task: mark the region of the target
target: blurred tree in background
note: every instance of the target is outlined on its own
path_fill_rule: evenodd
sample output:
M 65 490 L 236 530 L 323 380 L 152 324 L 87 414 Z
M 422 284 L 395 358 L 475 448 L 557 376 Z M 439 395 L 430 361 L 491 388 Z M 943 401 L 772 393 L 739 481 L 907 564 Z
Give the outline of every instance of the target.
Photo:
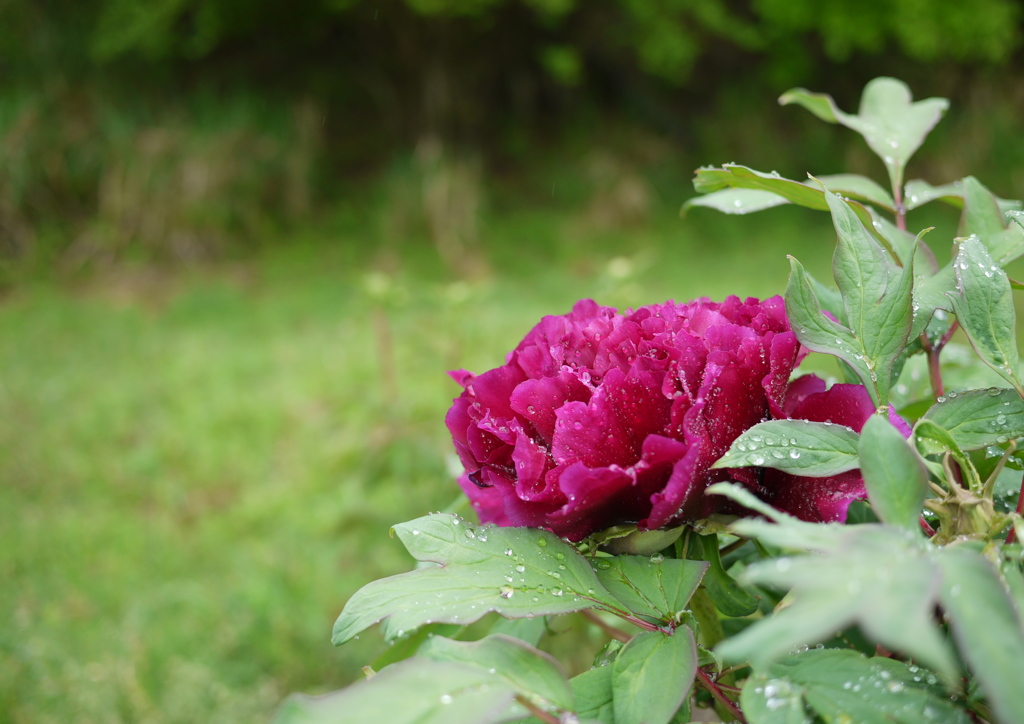
M 581 143 L 613 125 L 635 129 L 667 141 L 680 165 L 728 159 L 707 156 L 725 148 L 751 162 L 786 156 L 827 171 L 823 156 L 851 165 L 849 146 L 796 114 L 749 114 L 767 98 L 793 85 L 829 90 L 848 108 L 867 79 L 885 73 L 906 79 L 919 95 L 947 95 L 957 108 L 982 108 L 988 133 L 1011 132 L 1012 119 L 1024 100 L 1019 54 L 1023 8 L 1014 0 L 648 0 L 315 0 L 282 3 L 272 0 L 0 0 L 0 248 L 4 257 L 77 264 L 136 255 L 175 259 L 202 258 L 256 242 L 268 225 L 308 218 L 354 185 L 364 185 L 411 152 L 418 169 L 439 178 L 431 192 L 448 216 L 473 215 L 481 179 L 513 173 L 537 163 L 537 150 Z M 458 255 L 458 243 L 437 243 L 442 255 Z M 990 147 L 974 131 L 975 157 Z M 992 109 L 987 99 L 997 87 L 1003 105 Z M 801 149 L 776 150 L 797 136 Z M 434 239 L 448 233 L 428 219 Z M 1005 170 L 1022 154 L 1001 160 Z

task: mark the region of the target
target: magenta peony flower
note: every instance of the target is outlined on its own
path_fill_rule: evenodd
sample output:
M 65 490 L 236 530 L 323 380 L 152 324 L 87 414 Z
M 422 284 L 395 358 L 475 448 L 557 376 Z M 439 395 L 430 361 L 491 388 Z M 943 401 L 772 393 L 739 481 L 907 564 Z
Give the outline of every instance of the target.
M 574 541 L 615 524 L 636 523 L 642 529 L 654 529 L 708 516 L 723 500 L 702 494 L 712 482 L 736 479 L 774 500 L 788 500 L 762 486 L 760 469 L 710 470 L 741 432 L 762 420 L 785 417 L 787 383 L 802 351 L 789 325 L 781 296 L 762 301 L 730 297 L 720 304 L 701 299 L 687 304 L 653 305 L 622 314 L 587 299 L 577 303 L 569 315 L 544 317 L 509 356 L 505 365 L 478 376 L 462 370 L 451 374 L 465 389 L 445 418 L 466 473 L 459 481 L 483 521 L 504 525 L 543 527 Z

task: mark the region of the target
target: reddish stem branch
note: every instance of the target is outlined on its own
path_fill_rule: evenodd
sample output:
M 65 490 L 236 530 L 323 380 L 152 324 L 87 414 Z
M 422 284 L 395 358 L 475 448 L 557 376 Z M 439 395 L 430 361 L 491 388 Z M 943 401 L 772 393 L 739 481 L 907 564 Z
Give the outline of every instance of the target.
M 940 363 L 940 354 L 958 328 L 958 323 L 955 319 L 937 343 L 933 346 L 925 331 L 921 336 L 922 347 L 927 355 L 929 370 L 929 374 L 933 395 L 936 399 L 944 395 L 944 385 L 942 379 Z
M 955 318 L 947 331 L 946 331 L 936 347 L 936 354 L 942 351 L 942 350 L 951 339 L 953 335 L 959 327 L 959 322 Z
M 937 533 L 934 529 L 927 521 L 922 515 L 919 519 L 920 526 L 923 531 L 928 537 L 932 537 Z
M 746 720 L 743 715 L 742 711 L 736 703 L 731 700 L 727 696 L 710 676 L 700 668 L 696 670 L 697 680 L 711 695 L 717 702 L 727 709 L 736 720 L 742 724 L 746 724 Z
M 1021 490 L 1020 491 L 1016 508 L 1017 515 L 1024 515 L 1024 476 L 1022 476 Z M 1007 536 L 1006 543 L 1011 544 L 1015 542 L 1016 538 L 1016 526 L 1012 526 Z
M 515 695 L 515 700 L 532 714 L 536 718 L 546 724 L 560 724 L 560 719 L 552 714 L 541 709 L 534 704 L 525 697 L 520 695 Z
M 585 610 L 581 612 L 583 616 L 600 628 L 603 632 L 612 638 L 621 642 L 626 643 L 632 638 L 628 633 L 616 627 L 609 624 L 603 620 L 592 610 Z
M 899 229 L 905 231 L 906 229 L 906 209 L 902 197 L 902 189 L 894 185 L 893 190 L 894 203 L 896 214 L 896 224 Z
M 944 387 L 942 379 L 939 357 L 939 352 L 933 349 L 927 351 L 929 369 L 929 373 L 933 392 L 933 396 L 937 399 L 944 395 Z

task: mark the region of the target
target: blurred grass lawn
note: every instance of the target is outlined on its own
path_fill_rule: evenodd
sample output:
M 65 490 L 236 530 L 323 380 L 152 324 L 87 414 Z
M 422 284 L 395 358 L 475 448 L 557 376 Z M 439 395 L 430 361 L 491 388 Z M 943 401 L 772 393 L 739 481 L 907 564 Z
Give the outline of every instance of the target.
M 448 505 L 458 493 L 449 470 L 452 454 L 442 419 L 458 387 L 443 373 L 459 366 L 479 372 L 497 365 L 542 314 L 566 312 L 580 296 L 623 307 L 675 299 L 782 293 L 788 271 L 785 253 L 795 254 L 820 278 L 827 278 L 833 239 L 826 216 L 796 208 L 738 219 L 700 210 L 681 222 L 668 204 L 645 226 L 602 233 L 573 231 L 555 209 L 519 212 L 490 220 L 483 235 L 489 275 L 454 283 L 426 241 L 397 244 L 387 264 L 370 247 L 371 231 L 361 221 L 295 237 L 248 262 L 161 277 L 142 272 L 71 287 L 20 286 L 0 304 L 0 615 L 0 720 L 41 723 L 62 721 L 233 722 L 265 721 L 286 693 L 328 691 L 350 682 L 381 647 L 376 634 L 335 650 L 329 643 L 331 624 L 348 596 L 372 578 L 405 570 L 409 560 L 387 533 L 390 525 Z

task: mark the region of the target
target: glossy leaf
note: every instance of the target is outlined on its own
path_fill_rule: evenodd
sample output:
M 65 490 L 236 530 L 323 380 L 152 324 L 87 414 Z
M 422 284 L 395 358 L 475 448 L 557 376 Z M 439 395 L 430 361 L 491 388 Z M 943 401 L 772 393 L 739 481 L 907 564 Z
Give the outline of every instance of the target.
M 981 482 L 978 473 L 968 455 L 960 449 L 952 435 L 946 430 L 931 420 L 927 419 L 920 419 L 914 426 L 913 435 L 917 446 L 922 455 L 940 455 L 948 452 L 959 465 L 968 487 L 976 492 L 980 492 Z
M 817 210 L 828 210 L 823 190 L 817 182 L 806 183 L 782 177 L 776 174 L 762 172 L 737 164 L 725 164 L 721 167 L 707 167 L 698 169 L 695 173 L 694 184 L 695 190 L 702 193 L 716 192 L 727 188 L 760 190 L 774 194 L 793 204 Z M 871 222 L 870 212 L 860 203 L 853 200 L 846 200 L 852 211 L 869 226 Z
M 933 314 L 938 310 L 952 311 L 953 307 L 950 295 L 956 291 L 956 280 L 952 263 L 945 266 L 935 274 L 922 280 L 915 284 L 914 295 L 914 303 L 919 309 L 911 335 L 918 335 L 924 331 Z
M 883 215 L 872 212 L 873 228 L 875 235 L 887 243 L 889 248 L 902 266 L 906 266 L 913 255 L 916 274 L 926 277 L 936 274 L 939 268 L 936 258 L 929 247 L 914 235 L 900 228 Z M 915 241 L 918 241 L 915 254 Z
M 681 626 L 671 635 L 654 632 L 641 633 L 633 637 L 619 653 L 612 665 L 613 706 L 615 724 L 668 724 L 689 695 L 697 665 L 696 643 L 689 627 Z
M 364 629 L 389 616 L 389 629 L 395 636 L 429 622 L 469 623 L 492 611 L 511 618 L 572 612 L 596 606 L 617 610 L 622 606 L 602 585 L 587 561 L 570 545 L 550 532 L 526 528 L 476 527 L 450 514 L 434 514 L 395 526 L 395 532 L 416 559 L 439 564 L 375 581 L 363 587 L 349 600 L 334 626 L 333 643 L 343 644 Z
M 781 104 L 796 103 L 806 108 L 823 120 L 839 123 L 861 134 L 870 147 L 883 161 L 888 171 L 893 189 L 902 186 L 904 170 L 908 161 L 940 119 L 949 105 L 946 99 L 934 98 L 913 102 L 909 88 L 899 80 L 884 77 L 874 79 L 864 88 L 858 115 L 847 114 L 840 110 L 831 97 L 825 94 L 811 93 L 801 88 L 790 90 L 779 99 Z
M 543 617 L 509 619 L 498 617 L 490 629 L 490 634 L 503 634 L 520 640 L 533 646 L 537 645 L 547 630 L 547 619 Z
M 908 181 L 905 187 L 904 202 L 908 211 L 922 206 L 935 200 L 939 200 L 957 208 L 962 208 L 964 201 L 962 183 L 958 181 L 939 186 L 934 186 L 925 181 L 917 179 Z M 1006 199 L 996 197 L 996 202 L 1002 212 L 1007 213 L 1021 209 L 1024 204 L 1020 200 Z
M 768 191 L 744 188 L 729 188 L 688 199 L 683 205 L 681 213 L 685 214 L 690 208 L 695 206 L 711 208 L 727 214 L 747 214 L 771 208 L 789 203 L 787 199 Z
M 756 538 L 771 545 L 785 549 L 826 551 L 837 548 L 842 541 L 842 537 L 848 529 L 841 524 L 819 524 L 802 521 L 775 509 L 755 496 L 743 486 L 731 483 L 716 483 L 708 488 L 705 492 L 712 495 L 722 495 L 776 523 L 750 518 L 739 519 L 730 525 L 730 529 L 743 537 Z
M 787 557 L 754 564 L 746 569 L 740 582 L 771 585 L 791 589 L 793 604 L 718 645 L 718 652 L 727 660 L 744 661 L 761 666 L 798 646 L 829 639 L 838 631 L 856 623 L 871 640 L 910 656 L 944 673 L 951 681 L 956 675 L 956 665 L 934 622 L 933 613 L 941 577 L 930 546 L 904 530 L 878 524 L 850 526 L 836 536 L 835 546 L 818 554 Z M 754 532 L 764 541 L 766 524 L 751 526 L 746 522 L 733 526 L 739 534 Z M 773 527 L 784 528 L 793 524 L 784 522 Z
M 767 665 L 745 681 L 741 695 L 741 704 L 745 715 L 752 724 L 802 724 L 815 715 L 825 722 L 855 722 L 863 724 L 970 724 L 969 715 L 950 702 L 930 672 L 892 659 L 880 657 L 869 658 L 855 651 L 836 649 L 812 649 Z
M 1010 439 L 1024 437 L 1024 402 L 1014 389 L 992 387 L 986 390 L 971 390 L 964 392 L 952 392 L 937 402 L 925 413 L 924 418 L 932 421 L 948 431 L 959 448 L 966 451 L 977 450 L 1006 442 Z
M 559 663 L 551 656 L 516 638 L 498 634 L 472 642 L 461 642 L 441 637 L 432 637 L 421 649 L 419 656 L 438 662 L 450 662 L 477 668 L 542 708 L 553 706 L 563 710 L 572 710 L 574 703 L 571 687 Z
M 382 708 L 386 708 L 388 724 L 487 724 L 504 720 L 503 713 L 514 699 L 515 690 L 494 675 L 477 667 L 451 662 L 441 662 L 419 657 L 403 661 L 386 668 L 369 679 L 358 682 L 340 691 L 321 697 L 294 695 L 287 700 L 273 720 L 273 724 L 362 724 L 380 720 Z
M 973 236 L 960 242 L 959 250 L 954 261 L 958 293 L 949 295 L 956 316 L 979 357 L 994 370 L 1006 379 L 1017 389 L 1022 389 L 1017 374 L 1019 360 L 1016 342 L 1014 305 L 1007 275 L 992 259 L 982 242 Z
M 686 609 L 690 598 L 700 583 L 708 566 L 707 562 L 656 557 L 620 555 L 598 561 L 596 568 L 598 577 L 607 589 L 633 613 L 654 618 L 666 623 L 676 620 L 678 614 Z
M 609 665 L 595 667 L 576 676 L 570 680 L 574 696 L 577 716 L 581 719 L 590 719 L 599 721 L 605 724 L 615 724 L 614 713 L 613 667 Z
M 904 193 L 904 204 L 908 211 L 915 209 L 936 200 L 940 200 L 958 207 L 963 207 L 963 192 L 959 181 L 939 186 L 935 186 L 923 180 L 917 179 L 906 182 Z
M 786 311 L 793 330 L 802 344 L 812 351 L 834 355 L 847 364 L 862 381 L 867 380 L 866 384 L 873 395 L 877 395 L 871 376 L 873 371 L 868 365 L 866 351 L 851 330 L 826 316 L 803 267 L 796 259 L 790 257 L 791 271 L 785 295 Z
M 695 539 L 699 542 L 704 560 L 708 562 L 709 567 L 704 579 L 704 588 L 717 610 L 730 617 L 743 617 L 753 613 L 759 608 L 759 599 L 741 587 L 728 573 L 724 568 L 721 561 L 717 535 L 695 535 Z
M 982 242 L 995 262 L 1002 266 L 1024 254 L 1024 231 L 1017 224 L 1009 224 L 995 196 L 976 179 L 970 176 L 963 179 L 961 184 L 964 204 L 958 235 L 965 237 L 975 234 Z
M 855 174 L 818 175 L 814 177 L 825 186 L 828 191 L 846 197 L 852 197 L 878 206 L 890 212 L 895 212 L 894 203 L 891 194 L 875 181 L 867 177 Z
M 961 652 L 1000 721 L 1018 721 L 1024 709 L 1024 688 L 1021 684 L 1021 664 L 1024 660 L 1024 629 L 1020 612 L 1015 609 L 992 565 L 980 554 L 962 547 L 949 546 L 942 550 L 939 560 L 942 572 L 941 601 L 951 620 L 953 632 Z
M 772 420 L 757 424 L 745 431 L 735 440 L 727 453 L 714 464 L 713 468 L 744 467 L 754 466 L 774 468 L 805 477 L 825 477 L 858 468 L 857 451 L 859 435 L 850 428 L 837 424 L 799 420 Z
M 920 532 L 919 520 L 923 503 L 927 492 L 927 472 L 920 458 L 901 433 L 884 416 L 872 415 L 862 429 L 858 448 L 860 461 L 860 468 L 872 507 L 882 522 L 901 527 L 916 534 Z
M 835 278 L 843 298 L 848 324 L 865 356 L 869 374 L 861 379 L 878 407 L 887 404 L 887 395 L 893 364 L 905 345 L 913 325 L 912 293 L 913 279 L 913 264 L 901 270 L 891 265 L 884 251 L 846 204 L 829 192 L 826 197 L 838 236 L 838 241 L 833 261 Z
M 804 276 L 818 302 L 822 310 L 832 315 L 839 324 L 846 325 L 846 316 L 841 293 L 833 287 L 827 286 L 815 278 L 809 273 L 805 271 Z

